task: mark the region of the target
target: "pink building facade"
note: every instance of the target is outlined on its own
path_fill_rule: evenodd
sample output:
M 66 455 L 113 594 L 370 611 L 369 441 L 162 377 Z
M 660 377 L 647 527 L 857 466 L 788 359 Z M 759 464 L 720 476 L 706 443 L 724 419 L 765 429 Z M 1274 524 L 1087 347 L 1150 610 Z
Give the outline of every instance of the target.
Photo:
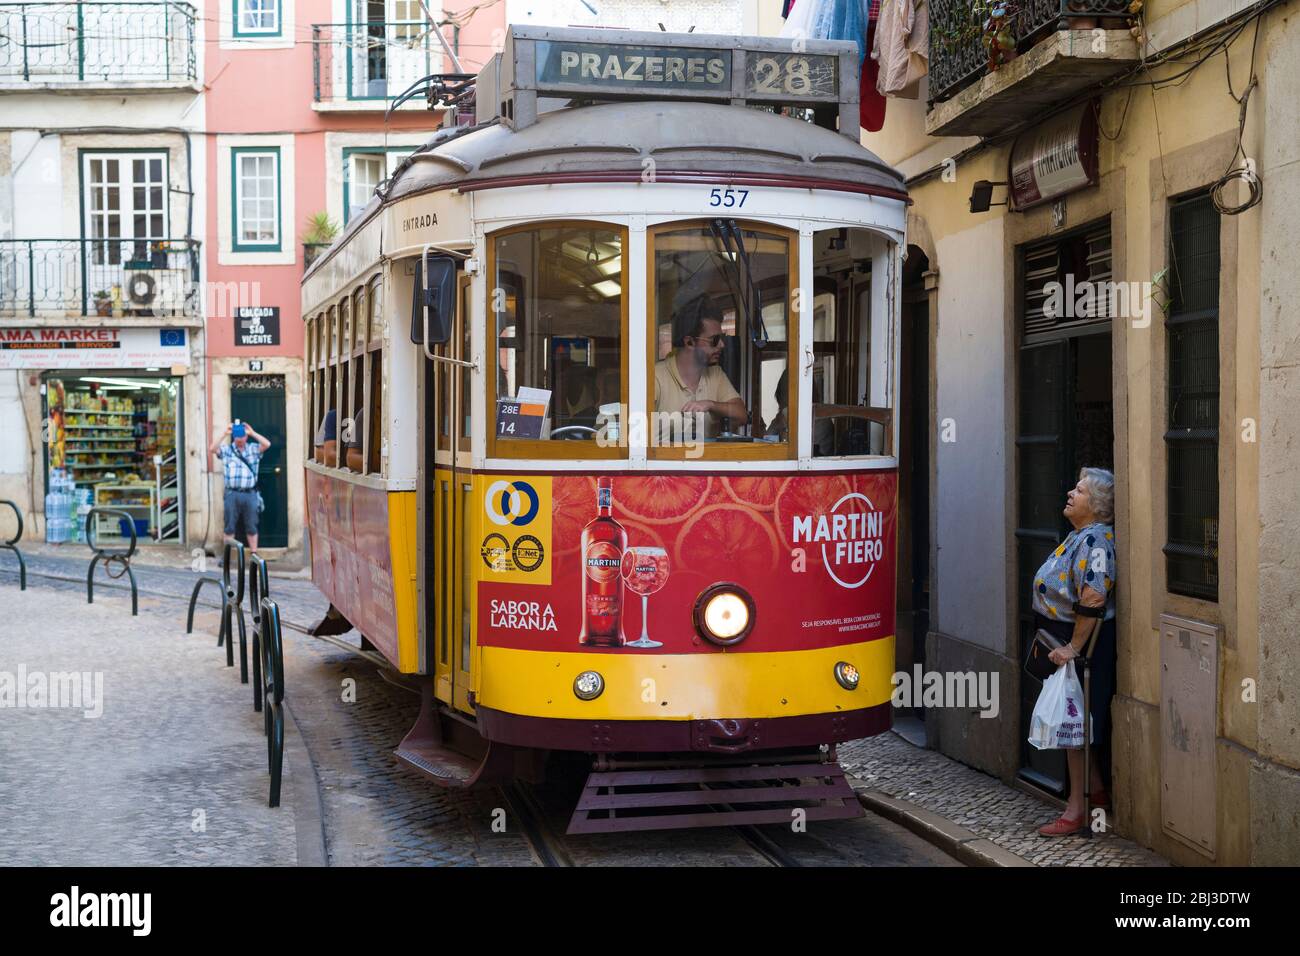
M 233 418 L 248 421 L 275 443 L 263 462 L 260 481 L 266 504 L 260 547 L 269 553 L 301 551 L 305 493 L 300 463 L 309 452 L 317 424 L 305 420 L 302 366 L 303 341 L 299 289 L 302 273 L 331 227 L 341 230 L 402 158 L 420 146 L 446 116 L 429 110 L 421 94 L 384 117 L 392 100 L 428 74 L 456 71 L 414 0 L 219 0 L 208 26 L 204 60 L 206 148 L 206 233 L 203 244 L 205 280 L 207 441 Z M 447 0 L 423 5 L 438 20 L 464 71 L 476 74 L 504 33 L 505 3 L 478 8 L 473 0 Z M 220 521 L 221 473 L 212 473 L 213 522 Z

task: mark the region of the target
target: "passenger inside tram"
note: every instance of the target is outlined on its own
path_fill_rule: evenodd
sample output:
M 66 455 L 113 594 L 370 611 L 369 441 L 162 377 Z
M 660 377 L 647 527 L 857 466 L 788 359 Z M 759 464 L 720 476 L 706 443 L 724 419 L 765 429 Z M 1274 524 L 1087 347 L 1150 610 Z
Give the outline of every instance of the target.
M 660 417 L 651 434 L 658 444 L 675 444 L 671 431 L 680 428 L 676 420 L 689 404 L 703 419 L 703 440 L 714 442 L 781 441 L 775 433 L 768 434 L 763 423 L 776 417 L 780 404 L 771 397 L 780 375 L 787 367 L 790 349 L 787 316 L 791 262 L 789 237 L 759 228 L 743 227 L 733 221 L 717 220 L 705 223 L 665 226 L 651 235 L 654 263 L 652 301 L 657 338 L 653 407 Z
M 662 415 L 704 416 L 704 438 L 715 437 L 724 431 L 733 432 L 748 423 L 749 413 L 744 401 L 719 363 L 724 349 L 723 317 L 720 309 L 705 295 L 700 295 L 676 310 L 673 319 L 673 350 L 655 365 L 655 412 Z
M 366 406 L 362 405 L 355 413 L 350 423 L 345 422 L 343 447 L 345 451 L 345 461 L 343 467 L 361 473 L 362 467 L 365 428 L 368 420 Z M 314 446 L 313 460 L 331 467 L 338 467 L 338 431 L 336 410 L 331 408 L 325 414 L 316 432 Z

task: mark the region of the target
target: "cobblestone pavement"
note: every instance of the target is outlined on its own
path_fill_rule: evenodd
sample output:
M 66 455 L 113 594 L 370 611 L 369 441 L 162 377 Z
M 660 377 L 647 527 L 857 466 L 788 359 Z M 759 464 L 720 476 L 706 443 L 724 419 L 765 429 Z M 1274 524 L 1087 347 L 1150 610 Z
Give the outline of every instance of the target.
M 293 865 L 297 855 L 294 812 L 288 798 L 278 810 L 267 807 L 268 777 L 261 715 L 252 711 L 250 690 L 228 671 L 211 637 L 184 634 L 184 618 L 173 603 L 141 598 L 139 617 L 131 617 L 129 599 L 118 592 L 97 591 L 95 605 L 86 605 L 84 588 L 50 586 L 33 581 L 20 593 L 11 577 L 1 580 L 4 619 L 0 622 L 0 672 L 17 677 L 76 671 L 102 674 L 102 717 L 86 718 L 84 708 L 0 708 L 0 865 Z M 287 754 L 283 792 L 291 793 L 298 768 Z
M 919 748 L 891 732 L 839 746 L 840 763 L 862 788 L 874 790 L 928 809 L 1035 864 L 1049 866 L 1169 866 L 1167 859 L 1113 833 L 1096 834 L 1090 841 L 1079 837 L 1039 838 L 1037 828 L 1058 818 L 1060 811 L 1034 796 L 1013 788 L 992 777 L 931 750 Z
M 512 812 L 511 802 L 496 788 L 469 792 L 444 789 L 399 767 L 391 753 L 418 715 L 418 697 L 381 679 L 375 666 L 338 648 L 295 635 L 286 647 L 287 695 L 321 780 L 329 859 L 332 864 L 467 865 L 535 865 L 539 863 Z M 663 866 L 761 866 L 767 863 L 734 829 L 718 828 L 685 833 L 669 831 L 562 837 L 562 846 L 574 865 Z M 783 827 L 763 827 L 764 833 L 807 865 L 957 865 L 940 851 L 896 824 L 871 815 L 861 820 L 811 824 L 807 833 L 795 835 Z M 563 834 L 586 772 L 578 760 L 557 760 L 552 762 L 546 784 L 531 789 L 546 827 L 555 835 Z M 355 680 L 356 703 L 343 703 L 343 681 Z M 492 831 L 493 813 L 504 809 L 505 833 Z
M 218 615 L 207 607 L 196 616 L 194 636 L 183 638 L 184 604 L 149 596 L 151 593 L 187 599 L 197 577 L 187 561 L 165 555 L 135 566 L 142 595 L 141 618 L 131 621 L 128 598 L 100 573 L 94 607 L 83 604 L 88 549 L 42 548 L 28 554 L 29 590 L 13 620 L 27 660 L 40 660 L 37 648 L 69 641 L 68 652 L 75 661 L 98 659 L 80 653 L 83 645 L 121 655 L 121 648 L 131 648 L 130 664 L 143 672 L 131 678 L 132 700 L 137 701 L 120 734 L 100 749 L 63 748 L 45 773 L 55 791 L 93 829 L 133 808 L 126 820 L 157 813 L 137 796 L 138 778 L 164 777 L 164 789 L 173 795 L 187 786 L 218 794 L 188 810 L 212 805 L 222 794 L 217 785 L 240 788 L 249 805 L 249 824 L 269 815 L 286 830 L 278 833 L 274 859 L 251 830 L 214 833 L 209 811 L 208 841 L 192 845 L 184 840 L 187 829 L 171 842 L 155 840 L 152 829 L 140 821 L 134 837 L 116 831 L 112 841 L 70 844 L 65 856 L 23 855 L 0 842 L 0 862 L 293 862 L 293 783 L 287 773 L 279 812 L 265 808 L 264 748 L 258 717 L 247 703 L 251 692 L 224 668 L 224 653 L 214 646 Z M 415 721 L 419 699 L 382 678 L 374 664 L 340 647 L 285 630 L 286 701 L 300 731 L 319 787 L 327 861 L 334 865 L 537 865 L 541 862 L 512 814 L 514 808 L 500 790 L 447 791 L 397 765 L 392 750 Z M 943 852 L 896 824 L 871 814 L 859 820 L 811 824 L 807 833 L 763 826 L 760 831 L 785 852 L 805 865 L 955 865 Z M 767 860 L 733 829 L 673 831 L 560 838 L 564 850 L 575 865 L 767 865 Z M 567 760 L 553 764 L 547 784 L 532 789 L 546 826 L 563 835 L 586 768 Z M 326 602 L 307 579 L 272 577 L 272 594 L 286 623 L 305 626 L 320 617 Z M 159 750 L 150 737 L 160 719 L 142 717 L 154 695 L 166 726 L 188 728 L 171 749 L 185 747 L 166 775 L 148 766 Z M 22 759 L 0 770 L 0 796 L 23 781 L 22 767 L 50 755 L 41 742 L 43 731 L 10 741 Z M 102 779 L 103 750 L 130 754 L 126 763 L 139 771 L 125 791 L 110 777 L 88 801 L 85 780 Z M 59 837 L 61 826 L 44 814 L 45 801 L 25 806 L 22 825 L 41 845 Z M 42 637 L 50 629 L 29 622 L 57 619 L 57 641 Z M 506 809 L 506 832 L 491 828 L 494 811 Z M 0 568 L 0 587 L 8 594 L 17 576 Z M 355 700 L 344 701 L 344 680 L 354 681 Z M 200 604 L 216 604 L 217 591 L 206 589 Z M 59 594 L 58 612 L 52 618 L 48 595 Z M 56 710 L 41 715 L 47 720 L 69 716 Z M 340 639 L 355 646 L 355 632 Z M 140 642 L 139 627 L 153 636 Z M 195 710 L 186 700 L 203 701 Z

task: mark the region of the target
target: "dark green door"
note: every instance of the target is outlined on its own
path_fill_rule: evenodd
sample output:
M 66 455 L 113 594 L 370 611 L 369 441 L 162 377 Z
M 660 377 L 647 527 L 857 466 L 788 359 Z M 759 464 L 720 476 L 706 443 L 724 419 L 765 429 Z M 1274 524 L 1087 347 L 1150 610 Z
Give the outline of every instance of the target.
M 231 418 L 252 424 L 255 430 L 272 442 L 261 461 L 259 472 L 259 487 L 265 503 L 265 509 L 261 516 L 259 534 L 259 548 L 279 548 L 288 546 L 286 442 L 286 396 L 283 376 L 261 375 L 231 377 Z

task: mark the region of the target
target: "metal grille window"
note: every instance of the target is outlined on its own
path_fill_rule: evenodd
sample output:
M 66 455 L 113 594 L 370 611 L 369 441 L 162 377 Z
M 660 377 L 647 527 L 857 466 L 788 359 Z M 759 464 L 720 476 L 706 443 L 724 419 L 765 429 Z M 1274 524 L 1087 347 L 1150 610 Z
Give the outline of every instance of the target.
M 1056 338 L 1063 334 L 1079 334 L 1088 327 L 1107 328 L 1118 304 L 1111 272 L 1111 241 L 1109 221 L 1098 224 L 1062 237 L 1025 247 L 1023 254 L 1024 301 L 1023 334 L 1025 344 Z
M 1170 307 L 1166 323 L 1168 370 L 1166 450 L 1167 454 L 1167 541 L 1165 545 L 1167 587 L 1168 591 L 1210 601 L 1218 600 L 1218 549 L 1219 515 L 1218 461 L 1219 377 L 1218 315 L 1220 260 L 1219 238 L 1220 218 L 1208 195 L 1201 195 L 1172 205 L 1169 286 Z

